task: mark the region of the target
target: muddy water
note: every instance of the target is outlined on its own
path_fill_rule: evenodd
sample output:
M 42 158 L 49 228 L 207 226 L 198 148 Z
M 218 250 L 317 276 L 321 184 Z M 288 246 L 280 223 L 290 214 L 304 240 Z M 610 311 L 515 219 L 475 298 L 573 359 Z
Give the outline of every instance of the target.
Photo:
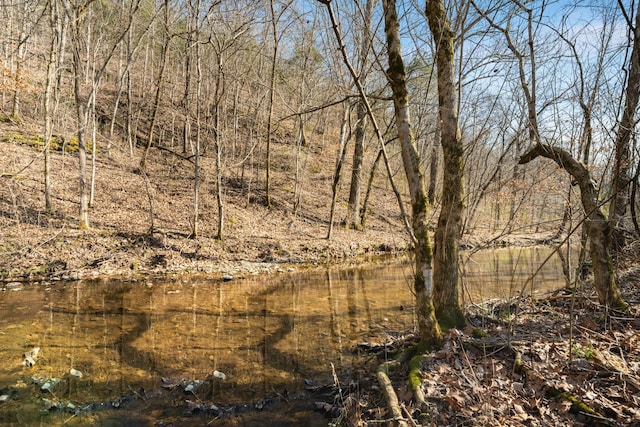
M 305 378 L 320 384 L 332 383 L 332 368 L 342 381 L 359 383 L 368 363 L 378 363 L 352 351 L 358 342 L 377 342 L 412 329 L 414 322 L 410 261 L 403 259 L 374 262 L 365 266 L 279 275 L 249 277 L 229 281 L 193 279 L 169 280 L 113 281 L 12 285 L 0 295 L 0 425 L 169 425 L 327 425 L 327 418 L 312 409 L 315 397 L 305 390 Z M 546 256 L 546 248 L 521 251 L 494 251 L 465 258 L 465 293 L 467 301 L 513 295 L 527 282 L 527 293 L 563 286 L 560 267 L 555 259 L 539 272 L 533 284 L 526 281 Z M 37 346 L 40 350 L 34 366 L 23 366 L 23 354 Z

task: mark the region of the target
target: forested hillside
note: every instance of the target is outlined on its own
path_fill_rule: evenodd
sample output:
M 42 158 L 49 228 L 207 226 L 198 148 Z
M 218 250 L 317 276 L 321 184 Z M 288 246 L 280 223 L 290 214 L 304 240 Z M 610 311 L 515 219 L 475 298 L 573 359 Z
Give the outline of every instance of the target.
M 18 272 L 23 251 L 72 234 L 94 239 L 101 233 L 122 236 L 119 246 L 166 239 L 194 258 L 241 251 L 250 259 L 278 250 L 283 235 L 303 242 L 271 258 L 287 260 L 308 246 L 323 258 L 408 246 L 410 202 L 395 131 L 390 89 L 384 74 L 386 64 L 380 6 L 373 2 L 332 2 L 341 32 L 336 40 L 323 2 L 305 1 L 162 1 L 84 2 L 66 1 L 4 3 L 2 37 L 2 192 L 4 240 L 23 240 L 23 245 L 10 244 L 3 252 L 16 255 L 2 273 L 5 278 Z M 455 45 L 463 60 L 456 65 L 461 138 L 464 148 L 464 192 L 463 241 L 509 241 L 509 235 L 539 233 L 544 240 L 578 228 L 584 214 L 570 176 L 550 161 L 518 166 L 518 160 L 536 138 L 564 149 L 587 166 L 598 186 L 603 207 L 607 210 L 619 171 L 629 177 L 634 173 L 636 150 L 628 136 L 626 161 L 615 160 L 620 145 L 627 75 L 617 71 L 628 62 L 632 46 L 625 15 L 619 7 L 591 4 L 519 9 L 513 4 L 487 9 L 479 5 L 448 11 L 460 35 Z M 412 126 L 425 177 L 434 225 L 440 202 L 442 165 L 434 54 L 426 19 L 417 8 L 404 3 L 401 25 Z M 387 152 L 385 156 L 337 45 L 342 43 L 372 106 Z M 636 180 L 627 179 L 617 193 L 637 203 Z M 627 229 L 633 229 L 634 203 L 627 204 L 621 216 Z M 87 264 L 112 255 L 114 248 L 99 256 L 79 255 Z M 51 253 L 45 261 L 56 264 L 57 258 Z M 143 256 L 138 265 L 149 266 Z

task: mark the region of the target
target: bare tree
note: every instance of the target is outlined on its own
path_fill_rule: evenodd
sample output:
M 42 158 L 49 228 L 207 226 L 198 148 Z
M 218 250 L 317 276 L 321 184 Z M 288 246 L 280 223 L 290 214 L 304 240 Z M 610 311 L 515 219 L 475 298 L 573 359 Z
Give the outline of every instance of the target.
M 341 172 L 346 155 L 348 144 L 351 138 L 351 133 L 347 131 L 348 125 L 348 120 L 350 113 L 350 108 L 343 103 L 343 116 L 340 128 L 338 157 L 337 158 L 332 183 L 332 198 L 330 211 L 329 226 L 327 235 L 327 239 L 330 240 L 332 236 L 335 210 L 340 179 L 341 177 Z
M 420 164 L 416 147 L 411 128 L 408 105 L 408 94 L 406 90 L 406 81 L 399 34 L 399 24 L 395 1 L 383 1 L 389 65 L 388 79 L 392 86 L 398 137 L 401 142 L 403 162 L 410 192 L 412 209 L 411 236 L 416 247 L 414 287 L 416 298 L 418 326 L 423 346 L 436 346 L 442 341 L 442 334 L 436 319 L 432 299 L 433 284 L 432 273 L 432 250 L 428 231 L 427 202 L 423 176 L 420 170 Z M 348 58 L 330 0 L 317 0 L 326 6 L 337 41 L 345 63 L 362 99 L 367 109 L 367 113 L 379 141 L 392 187 L 398 199 L 400 194 L 393 181 L 383 137 L 367 96 L 355 70 Z M 403 210 L 401 201 L 399 205 Z
M 347 211 L 346 224 L 348 228 L 360 229 L 362 225 L 360 212 L 362 171 L 364 159 L 364 146 L 366 133 L 367 115 L 366 108 L 360 100 L 356 109 L 357 117 L 355 133 L 351 181 Z M 361 12 L 362 18 L 362 22 L 361 39 L 359 48 L 358 67 L 359 74 L 363 87 L 367 87 L 366 80 L 368 72 L 369 62 L 369 57 L 372 41 L 372 31 L 371 27 L 374 7 L 378 0 L 366 0 L 364 7 L 364 11 Z M 360 7 L 356 1 L 356 5 L 359 9 Z
M 464 150 L 457 116 L 454 53 L 455 34 L 452 29 L 442 0 L 426 0 L 426 13 L 436 48 L 436 56 L 441 142 L 444 157 L 443 172 L 442 203 L 435 234 L 434 273 L 434 301 L 437 318 L 441 325 L 447 328 L 462 327 L 466 322 L 460 303 L 458 287 L 458 255 L 462 226 L 463 202 L 463 154 Z
M 536 56 L 534 30 L 533 10 L 516 1 L 516 8 L 526 15 L 528 55 L 525 55 L 515 44 L 511 36 L 510 17 L 507 21 L 507 25 L 503 27 L 499 25 L 489 16 L 474 5 L 476 9 L 487 21 L 492 27 L 502 33 L 509 49 L 514 55 L 518 64 L 518 69 L 521 89 L 525 97 L 527 110 L 527 126 L 532 147 L 520 156 L 519 164 L 526 164 L 539 157 L 545 157 L 551 159 L 561 168 L 568 172 L 580 188 L 581 200 L 586 217 L 585 225 L 590 241 L 590 251 L 594 272 L 594 282 L 601 304 L 626 310 L 627 305 L 618 293 L 617 287 L 609 250 L 609 236 L 608 223 L 599 202 L 597 189 L 588 169 L 567 151 L 561 148 L 542 142 L 536 105 L 537 86 L 536 71 Z M 529 62 L 529 77 L 525 70 L 527 57 Z
M 76 115 L 78 146 L 80 193 L 80 219 L 79 226 L 83 229 L 89 228 L 87 181 L 87 173 L 86 162 L 87 158 L 86 147 L 86 133 L 89 125 L 90 115 L 90 106 L 95 96 L 104 73 L 119 44 L 128 32 L 130 28 L 130 22 L 117 32 L 113 41 L 105 50 L 100 63 L 92 67 L 91 78 L 85 75 L 88 69 L 82 55 L 87 48 L 88 43 L 85 24 L 87 19 L 86 8 L 91 6 L 91 2 L 79 2 L 71 0 L 62 0 L 62 5 L 67 16 L 70 27 L 73 76 L 74 104 Z M 140 0 L 137 1 L 134 8 L 134 13 L 138 8 Z M 84 88 L 86 79 L 89 83 L 88 88 Z
M 51 198 L 50 151 L 51 140 L 53 132 L 53 116 L 55 115 L 56 107 L 53 97 L 53 92 L 56 87 L 56 77 L 60 71 L 58 67 L 60 62 L 59 59 L 61 36 L 59 1 L 51 0 L 48 5 L 49 13 L 49 25 L 51 33 L 49 49 L 49 57 L 47 63 L 47 68 L 43 101 L 44 131 L 44 179 L 45 201 L 45 211 L 50 214 L 53 209 Z
M 265 191 L 266 203 L 267 207 L 271 207 L 271 191 L 270 193 L 271 179 L 270 175 L 271 169 L 271 144 L 273 124 L 274 100 L 276 85 L 276 68 L 279 51 L 278 52 L 281 34 L 279 34 L 278 25 L 283 15 L 292 3 L 290 1 L 282 5 L 278 11 L 276 11 L 275 0 L 269 0 L 270 11 L 271 15 L 271 26 L 273 41 L 273 47 L 269 89 L 268 112 L 266 138 Z
M 409 111 L 409 96 L 406 86 L 406 76 L 400 40 L 399 22 L 397 13 L 395 0 L 383 0 L 385 27 L 389 65 L 387 73 L 393 96 L 396 126 L 401 147 L 403 163 L 411 197 L 412 213 L 412 229 L 416 239 L 415 256 L 416 270 L 414 280 L 419 329 L 423 344 L 429 346 L 438 345 L 442 338 L 436 312 L 434 308 L 434 285 L 432 269 L 432 250 L 429 238 L 429 229 L 427 197 L 423 175 L 420 168 L 420 161 L 411 126 Z
M 156 82 L 156 88 L 152 108 L 151 119 L 148 132 L 146 145 L 143 151 L 139 165 L 141 171 L 144 172 L 148 153 L 153 143 L 155 128 L 158 120 L 159 106 L 162 96 L 169 45 L 173 36 L 169 24 L 169 0 L 164 0 L 164 4 L 163 8 L 164 12 L 163 27 L 163 42 L 161 50 L 160 68 L 158 74 Z
M 585 225 L 589 236 L 590 250 L 594 276 L 594 284 L 598 294 L 599 302 L 604 305 L 623 310 L 627 310 L 627 304 L 619 294 L 608 247 L 608 237 L 607 220 L 598 201 L 598 191 L 588 170 L 584 165 L 577 161 L 565 150 L 545 144 L 537 143 L 530 150 L 523 154 L 519 162 L 521 164 L 525 164 L 539 157 L 544 157 L 552 160 L 560 167 L 567 171 L 574 179 L 580 189 L 582 202 L 586 215 Z
M 631 35 L 631 55 L 625 91 L 625 103 L 621 119 L 619 124 L 615 142 L 615 157 L 612 181 L 612 197 L 609 211 L 610 235 L 610 243 L 614 250 L 618 250 L 625 245 L 625 232 L 624 217 L 629 205 L 630 184 L 631 180 L 629 174 L 631 167 L 631 144 L 636 124 L 636 113 L 640 96 L 640 7 L 636 5 L 635 25 L 628 19 L 628 24 Z M 619 4 L 622 9 L 622 4 L 619 0 Z
M 37 2 L 30 2 L 26 1 L 18 4 L 21 9 L 19 16 L 18 27 L 18 32 L 15 36 L 17 39 L 15 50 L 15 54 L 10 56 L 14 58 L 13 87 L 11 119 L 15 120 L 19 119 L 22 90 L 25 85 L 25 72 L 24 63 L 26 59 L 28 41 L 30 37 L 33 24 L 32 20 L 36 12 L 38 6 Z

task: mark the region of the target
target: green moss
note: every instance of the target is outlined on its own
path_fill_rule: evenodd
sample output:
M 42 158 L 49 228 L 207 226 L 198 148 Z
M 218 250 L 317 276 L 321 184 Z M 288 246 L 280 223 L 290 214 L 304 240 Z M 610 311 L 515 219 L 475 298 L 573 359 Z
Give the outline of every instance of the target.
M 408 378 L 411 390 L 415 390 L 419 389 L 422 385 L 422 367 L 423 361 L 428 357 L 423 354 L 421 354 L 412 358 L 409 363 L 409 371 Z
M 6 132 L 2 137 L 2 142 L 33 146 L 44 146 L 43 142 L 37 134 L 15 131 L 10 132 Z
M 474 328 L 472 331 L 472 337 L 477 338 L 484 338 L 488 336 L 487 332 L 479 328 Z
M 41 135 L 30 132 L 13 131 L 4 133 L 0 140 L 2 142 L 24 145 L 40 149 L 45 148 L 45 142 Z M 78 141 L 77 137 L 71 138 L 66 144 L 63 137 L 55 135 L 51 138 L 49 147 L 53 151 L 78 152 Z M 86 144 L 86 150 L 91 151 L 93 147 L 92 141 L 88 141 Z
M 465 327 L 466 323 L 466 319 L 463 314 L 461 310 L 456 310 L 452 308 L 445 313 L 447 314 L 442 314 L 438 317 L 438 321 L 440 328 L 444 331 L 455 328 L 461 329 Z
M 570 412 L 575 414 L 584 413 L 590 414 L 599 417 L 603 417 L 603 415 L 598 412 L 576 397 L 568 392 L 564 392 L 555 388 L 551 388 L 548 390 L 548 394 L 558 399 L 563 399 L 571 403 L 571 407 Z
M 387 362 L 386 362 L 379 365 L 377 370 L 383 372 L 388 375 L 400 366 L 400 363 L 396 360 L 392 360 Z

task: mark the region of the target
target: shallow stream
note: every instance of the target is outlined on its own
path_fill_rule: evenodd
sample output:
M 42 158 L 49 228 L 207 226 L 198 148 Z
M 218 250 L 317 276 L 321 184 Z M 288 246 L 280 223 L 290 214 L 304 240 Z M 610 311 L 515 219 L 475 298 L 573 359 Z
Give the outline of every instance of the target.
M 164 425 L 328 425 L 324 414 L 313 410 L 315 397 L 308 389 L 333 383 L 332 370 L 345 387 L 359 387 L 367 368 L 378 362 L 353 350 L 359 342 L 381 342 L 412 330 L 414 324 L 411 262 L 406 258 L 373 260 L 365 265 L 316 269 L 297 273 L 237 278 L 227 282 L 194 278 L 173 280 L 147 279 L 136 281 L 85 281 L 66 283 L 10 284 L 0 295 L 0 426 L 46 425 L 155 426 Z M 464 303 L 514 296 L 521 292 L 542 293 L 565 285 L 561 267 L 556 255 L 530 279 L 550 252 L 546 247 L 487 251 L 464 255 Z M 30 360 L 23 355 L 39 347 L 38 354 Z

